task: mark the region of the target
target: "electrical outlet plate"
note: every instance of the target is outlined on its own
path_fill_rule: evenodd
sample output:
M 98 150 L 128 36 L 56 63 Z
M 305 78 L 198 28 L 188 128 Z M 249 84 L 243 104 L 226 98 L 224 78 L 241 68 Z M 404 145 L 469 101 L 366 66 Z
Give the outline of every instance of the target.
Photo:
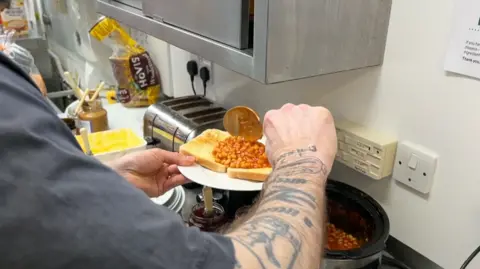
M 208 84 L 212 85 L 214 80 L 213 64 L 212 62 L 201 57 L 193 54 L 191 54 L 191 60 L 195 60 L 197 62 L 198 66 L 199 69 L 203 67 L 207 67 L 209 69 L 210 73 L 210 79 L 208 82 Z
M 433 184 L 438 157 L 435 153 L 419 145 L 409 142 L 403 142 L 398 145 L 393 174 L 393 178 L 402 183 L 420 192 L 425 194 L 429 193 Z

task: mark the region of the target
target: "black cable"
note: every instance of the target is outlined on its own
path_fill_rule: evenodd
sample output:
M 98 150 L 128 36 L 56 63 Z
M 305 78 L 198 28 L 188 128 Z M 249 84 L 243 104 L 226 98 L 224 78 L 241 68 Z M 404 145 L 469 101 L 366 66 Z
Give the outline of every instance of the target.
M 200 77 L 202 81 L 203 85 L 204 92 L 203 95 L 205 98 L 206 94 L 207 83 L 210 79 L 210 72 L 208 68 L 204 66 L 205 67 L 200 68 Z
M 382 258 L 382 265 L 386 265 L 400 269 L 410 269 L 410 267 L 409 267 L 405 264 L 404 263 L 393 258 L 391 258 L 385 255 L 383 255 Z
M 198 73 L 198 65 L 196 61 L 194 60 L 190 60 L 187 64 L 186 66 L 188 74 L 189 74 L 191 83 L 192 90 L 194 94 L 195 96 L 196 94 L 196 89 L 195 91 L 194 80 L 196 75 L 197 77 Z
M 194 95 L 198 95 L 196 93 L 194 82 L 192 79 L 191 84 L 192 90 Z
M 465 261 L 461 267 L 459 268 L 461 269 L 465 269 L 476 256 L 480 251 L 480 246 L 478 246 L 470 255 Z

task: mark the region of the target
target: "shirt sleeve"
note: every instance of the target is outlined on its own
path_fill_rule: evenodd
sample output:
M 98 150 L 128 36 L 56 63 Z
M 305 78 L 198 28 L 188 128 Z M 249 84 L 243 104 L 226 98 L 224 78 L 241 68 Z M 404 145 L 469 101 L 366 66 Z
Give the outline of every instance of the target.
M 165 208 L 156 205 L 142 192 L 136 189 L 120 176 L 91 157 L 85 156 L 70 131 L 58 118 L 29 78 L 5 56 L 0 54 L 0 251 L 0 268 L 33 268 L 40 269 L 73 268 L 117 269 L 130 268 L 191 268 L 226 269 L 234 267 L 234 251 L 232 241 L 220 235 L 204 233 L 195 228 L 186 228 L 179 216 Z

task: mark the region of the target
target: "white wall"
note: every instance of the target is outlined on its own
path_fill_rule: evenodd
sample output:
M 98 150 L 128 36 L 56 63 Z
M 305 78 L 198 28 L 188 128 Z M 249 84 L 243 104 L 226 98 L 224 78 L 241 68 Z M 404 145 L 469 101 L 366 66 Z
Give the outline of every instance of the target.
M 340 165 L 336 165 L 332 177 L 344 181 L 360 188 L 373 196 L 386 208 L 391 221 L 391 234 L 416 250 L 445 268 L 459 268 L 462 262 L 480 242 L 480 195 L 479 158 L 480 146 L 476 138 L 480 132 L 480 82 L 446 74 L 442 69 L 452 18 L 454 0 L 403 0 L 394 2 L 391 18 L 385 62 L 381 68 L 373 68 L 269 86 L 264 86 L 217 66 L 214 67 L 214 85 L 208 90 L 208 96 L 226 106 L 247 105 L 262 113 L 288 102 L 327 106 L 333 113 L 386 132 L 396 134 L 400 140 L 409 140 L 436 151 L 440 157 L 434 185 L 430 195 L 422 196 L 389 179 L 377 182 L 369 179 Z M 191 90 L 185 68 L 189 55 L 178 48 L 171 47 L 170 58 L 172 69 L 169 77 L 176 96 L 190 94 Z M 480 262 L 469 267 L 477 269 Z

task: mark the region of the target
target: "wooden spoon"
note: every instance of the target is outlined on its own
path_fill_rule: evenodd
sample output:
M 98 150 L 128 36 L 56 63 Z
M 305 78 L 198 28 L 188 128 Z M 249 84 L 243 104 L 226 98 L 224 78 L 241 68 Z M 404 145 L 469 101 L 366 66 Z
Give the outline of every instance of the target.
M 96 88 L 93 95 L 92 96 L 88 101 L 91 102 L 95 100 L 98 96 L 100 91 L 104 88 L 105 83 L 102 81 Z
M 70 72 L 66 72 L 64 73 L 65 79 L 66 81 L 74 92 L 76 97 L 79 99 L 81 99 L 84 93 L 83 92 L 78 86 Z
M 204 203 L 205 207 L 204 212 L 205 216 L 209 216 L 207 217 L 213 216 L 214 211 L 213 210 L 213 192 L 211 188 L 210 187 L 204 186 L 202 191 L 203 193 Z
M 83 141 L 86 153 L 86 154 L 91 156 L 93 155 L 91 150 L 88 138 L 88 134 L 86 129 L 85 128 L 81 128 L 80 131 L 81 137 Z
M 262 138 L 263 134 L 263 128 L 260 119 L 259 115 L 252 109 L 248 107 L 244 106 L 237 106 L 227 111 L 224 117 L 223 121 L 224 127 L 227 132 L 233 136 L 239 136 L 243 137 L 247 140 L 252 141 L 256 141 Z
M 89 94 L 89 90 L 87 89 L 86 88 L 85 92 L 81 98 L 77 106 L 74 114 L 75 116 L 78 115 L 78 112 L 79 114 L 82 108 L 82 106 L 86 99 Z

